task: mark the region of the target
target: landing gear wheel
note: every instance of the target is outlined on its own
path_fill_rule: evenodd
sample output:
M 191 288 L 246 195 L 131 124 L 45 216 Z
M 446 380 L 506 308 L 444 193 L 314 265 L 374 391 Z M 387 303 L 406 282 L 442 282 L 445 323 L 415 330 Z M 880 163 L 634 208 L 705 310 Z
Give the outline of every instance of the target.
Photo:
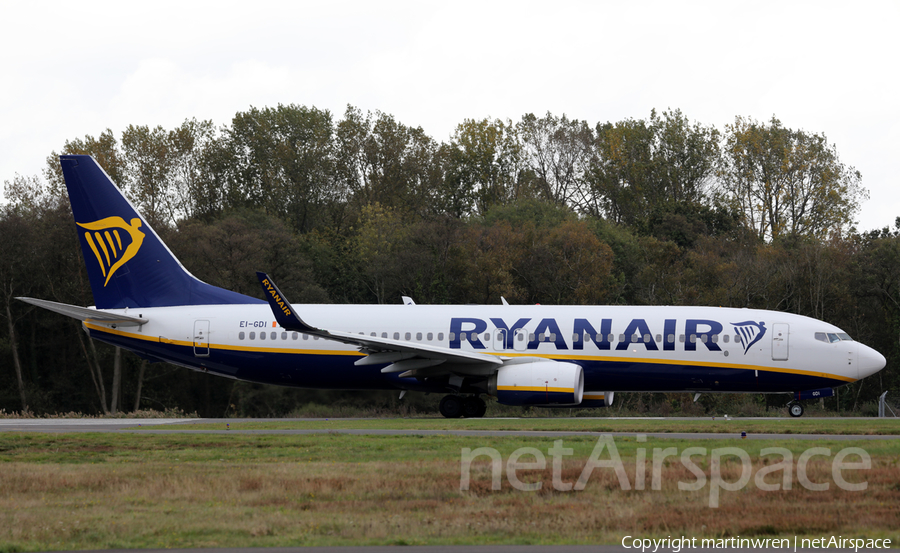
M 799 417 L 803 415 L 804 409 L 801 403 L 793 403 L 788 406 L 789 410 L 789 414 L 793 417 Z
M 471 396 L 464 399 L 462 405 L 462 413 L 465 418 L 478 418 L 483 417 L 486 412 L 486 403 L 480 398 L 476 396 Z
M 440 401 L 439 408 L 440 413 L 446 418 L 460 418 L 463 414 L 463 400 L 461 397 L 453 395 L 447 395 Z

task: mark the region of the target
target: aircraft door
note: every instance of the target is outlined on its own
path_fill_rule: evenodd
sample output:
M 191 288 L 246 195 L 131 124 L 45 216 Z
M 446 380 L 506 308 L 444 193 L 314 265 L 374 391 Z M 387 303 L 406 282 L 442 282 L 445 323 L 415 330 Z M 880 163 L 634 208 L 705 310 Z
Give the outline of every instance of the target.
M 207 320 L 196 320 L 194 324 L 193 345 L 194 351 L 194 355 L 198 357 L 208 357 L 210 352 L 209 343 L 209 334 L 210 322 Z
M 789 357 L 789 325 L 784 323 L 773 323 L 772 346 L 772 359 L 776 361 L 787 361 Z
M 513 342 L 514 344 L 514 349 L 517 351 L 525 351 L 527 347 L 528 341 L 528 330 L 521 328 L 515 329 Z
M 506 343 L 507 331 L 504 329 L 496 329 L 494 332 L 494 349 L 497 351 L 504 351 L 506 348 Z

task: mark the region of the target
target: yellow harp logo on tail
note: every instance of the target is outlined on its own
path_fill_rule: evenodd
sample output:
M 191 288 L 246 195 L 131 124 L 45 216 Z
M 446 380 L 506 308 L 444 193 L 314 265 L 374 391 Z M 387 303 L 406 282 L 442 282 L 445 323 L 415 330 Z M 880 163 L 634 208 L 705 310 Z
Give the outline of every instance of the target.
M 140 219 L 134 217 L 129 225 L 121 217 L 115 216 L 88 223 L 76 223 L 81 227 L 87 230 L 84 235 L 87 243 L 96 257 L 103 275 L 106 279 L 104 283 L 104 288 L 114 273 L 122 266 L 136 255 L 142 244 L 145 234 L 138 228 L 142 226 Z

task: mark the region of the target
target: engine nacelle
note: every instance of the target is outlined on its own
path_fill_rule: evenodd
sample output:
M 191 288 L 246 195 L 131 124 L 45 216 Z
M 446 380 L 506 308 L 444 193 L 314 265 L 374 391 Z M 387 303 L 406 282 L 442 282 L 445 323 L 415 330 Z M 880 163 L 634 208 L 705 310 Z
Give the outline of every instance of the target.
M 605 392 L 585 391 L 583 395 L 583 399 L 580 407 L 593 408 L 608 407 L 612 406 L 614 399 L 615 392 Z
M 552 361 L 536 361 L 536 362 L 513 364 L 501 367 L 496 375 L 489 380 L 489 392 L 496 397 L 499 403 L 507 405 L 545 405 L 550 406 L 577 405 L 582 402 L 584 385 L 583 368 L 577 364 Z

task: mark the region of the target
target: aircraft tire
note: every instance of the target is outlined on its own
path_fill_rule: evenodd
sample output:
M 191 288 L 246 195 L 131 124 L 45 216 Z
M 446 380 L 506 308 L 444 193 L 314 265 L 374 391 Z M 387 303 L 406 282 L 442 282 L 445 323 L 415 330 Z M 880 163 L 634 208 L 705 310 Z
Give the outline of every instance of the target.
M 486 412 L 486 403 L 480 398 L 476 396 L 471 396 L 464 399 L 462 405 L 462 412 L 464 417 L 469 418 L 478 418 L 483 417 Z
M 439 405 L 439 412 L 446 418 L 460 418 L 463 414 L 463 407 L 464 403 L 462 398 L 460 396 L 452 395 L 447 395 L 442 398 Z
M 789 414 L 793 417 L 802 417 L 804 410 L 802 404 L 798 403 L 793 403 L 788 406 Z

